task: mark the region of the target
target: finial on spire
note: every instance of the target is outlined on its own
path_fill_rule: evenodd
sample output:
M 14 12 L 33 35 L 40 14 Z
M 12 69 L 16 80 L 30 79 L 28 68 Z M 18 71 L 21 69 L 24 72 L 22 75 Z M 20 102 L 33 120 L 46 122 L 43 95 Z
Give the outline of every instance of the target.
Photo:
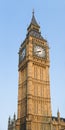
M 8 121 L 8 125 L 10 125 L 11 119 L 9 115 Z
M 57 115 L 58 121 L 60 118 L 60 113 L 58 108 Z
M 16 116 L 14 112 L 14 114 L 13 119 L 16 120 Z
M 34 8 L 32 12 L 32 13 L 34 17 Z

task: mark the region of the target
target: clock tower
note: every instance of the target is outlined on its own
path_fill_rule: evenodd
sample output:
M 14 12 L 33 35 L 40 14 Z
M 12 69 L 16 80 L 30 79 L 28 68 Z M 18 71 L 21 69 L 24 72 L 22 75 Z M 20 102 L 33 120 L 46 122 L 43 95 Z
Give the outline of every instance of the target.
M 34 15 L 34 11 L 32 17 L 30 24 L 27 29 L 27 34 L 25 39 L 21 45 L 19 51 L 19 64 L 18 66 L 19 76 L 18 99 L 18 110 L 16 126 L 17 129 L 15 130 L 46 130 L 48 125 L 48 130 L 50 129 L 51 125 L 48 124 L 50 124 L 50 120 L 52 115 L 51 110 L 51 106 L 50 91 L 50 87 L 49 70 L 50 65 L 49 52 L 49 46 L 47 42 L 42 36 L 40 31 L 40 27 L 37 22 Z

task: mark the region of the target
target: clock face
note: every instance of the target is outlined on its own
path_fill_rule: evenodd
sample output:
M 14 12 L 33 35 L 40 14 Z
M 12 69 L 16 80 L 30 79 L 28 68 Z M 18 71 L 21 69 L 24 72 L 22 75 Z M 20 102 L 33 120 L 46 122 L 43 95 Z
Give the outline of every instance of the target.
M 19 61 L 22 61 L 24 58 L 26 54 L 26 49 L 25 48 L 20 52 L 19 57 Z
M 45 58 L 45 54 L 46 56 L 45 52 L 45 48 L 42 47 L 38 45 L 35 45 L 34 48 L 34 54 L 38 56 L 38 57 Z

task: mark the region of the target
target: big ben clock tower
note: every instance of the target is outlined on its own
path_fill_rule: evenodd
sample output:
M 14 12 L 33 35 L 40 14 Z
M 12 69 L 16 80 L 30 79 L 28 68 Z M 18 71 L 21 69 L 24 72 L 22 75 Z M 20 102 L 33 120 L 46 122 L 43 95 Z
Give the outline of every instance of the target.
M 50 88 L 49 71 L 50 62 L 49 57 L 49 46 L 47 42 L 41 35 L 40 31 L 40 27 L 37 22 L 34 15 L 34 11 L 32 17 L 30 24 L 27 29 L 27 33 L 26 38 L 22 44 L 21 45 L 19 51 L 19 64 L 18 68 L 19 72 L 19 79 L 18 96 L 18 106 L 17 123 L 17 130 L 46 130 L 47 126 L 48 124 L 49 126 L 50 119 L 52 115 L 51 112 L 51 105 L 50 92 Z M 47 128 L 50 129 L 50 127 Z
M 49 69 L 50 65 L 49 52 L 49 46 L 47 42 L 42 36 L 40 32 L 40 27 L 37 22 L 34 15 L 34 11 L 32 17 L 30 24 L 27 29 L 27 34 L 25 39 L 21 45 L 20 44 L 19 55 L 19 62 L 18 69 L 19 73 L 18 92 L 18 102 L 17 119 L 14 113 L 13 119 L 12 120 L 9 116 L 8 123 L 8 130 L 65 130 L 65 118 L 60 117 L 60 113 L 58 109 L 57 116 L 58 117 L 52 116 L 51 110 L 51 106 L 50 89 L 50 84 Z

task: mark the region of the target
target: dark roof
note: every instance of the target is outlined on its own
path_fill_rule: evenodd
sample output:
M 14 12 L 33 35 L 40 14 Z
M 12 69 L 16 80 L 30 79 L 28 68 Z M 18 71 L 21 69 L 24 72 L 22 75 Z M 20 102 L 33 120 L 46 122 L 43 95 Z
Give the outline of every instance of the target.
M 58 118 L 53 116 L 52 119 L 52 120 L 56 119 L 54 120 L 58 121 Z M 62 119 L 65 123 L 65 118 L 62 118 L 61 116 L 60 120 L 62 121 Z
M 33 10 L 32 17 L 30 24 L 28 28 L 32 25 L 36 26 L 36 27 L 40 28 L 40 27 L 36 20 L 34 15 L 34 11 Z
M 40 27 L 37 22 L 34 15 L 34 11 L 33 10 L 32 20 L 31 18 L 31 23 L 29 24 L 32 24 L 36 26 Z
M 34 10 L 32 13 L 32 18 L 30 24 L 27 29 L 27 33 L 26 37 L 31 36 L 38 38 L 42 40 L 43 40 L 47 41 L 42 37 L 40 30 L 40 27 L 36 20 L 35 16 L 34 15 Z M 30 26 L 33 25 L 32 27 Z

